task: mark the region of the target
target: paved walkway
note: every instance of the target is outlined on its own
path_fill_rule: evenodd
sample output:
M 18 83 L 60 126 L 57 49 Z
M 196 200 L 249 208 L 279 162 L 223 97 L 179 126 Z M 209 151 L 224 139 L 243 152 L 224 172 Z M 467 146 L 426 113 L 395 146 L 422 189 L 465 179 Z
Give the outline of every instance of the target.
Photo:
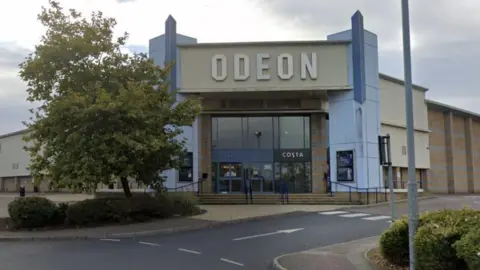
M 374 270 L 374 266 L 365 258 L 365 253 L 371 249 L 376 247 L 378 242 L 379 236 L 367 238 L 335 245 L 324 247 L 314 249 L 297 253 L 284 255 L 274 259 L 274 269 L 281 270 L 318 270 L 322 269 L 335 270 Z

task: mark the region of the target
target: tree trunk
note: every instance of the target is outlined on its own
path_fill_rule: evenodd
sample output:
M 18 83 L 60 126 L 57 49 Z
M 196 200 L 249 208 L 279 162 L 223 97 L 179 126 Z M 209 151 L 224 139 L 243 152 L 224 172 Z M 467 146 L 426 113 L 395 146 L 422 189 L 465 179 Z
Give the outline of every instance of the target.
M 129 185 L 127 177 L 122 177 L 120 178 L 123 190 L 126 197 L 132 197 L 132 195 Z

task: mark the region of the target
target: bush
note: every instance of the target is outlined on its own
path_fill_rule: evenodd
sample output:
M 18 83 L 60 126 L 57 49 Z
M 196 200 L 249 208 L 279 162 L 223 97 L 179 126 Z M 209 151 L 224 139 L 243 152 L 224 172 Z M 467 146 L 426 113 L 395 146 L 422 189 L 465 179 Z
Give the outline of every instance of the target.
M 110 206 L 113 201 L 122 200 L 119 198 L 98 198 L 94 199 L 89 199 L 71 204 L 68 208 L 66 218 L 68 223 L 74 225 L 83 226 L 106 223 L 113 222 L 118 222 L 125 218 L 121 215 L 119 215 L 120 210 L 116 210 L 116 209 Z M 120 209 L 118 204 L 115 205 Z
M 380 238 L 380 251 L 383 257 L 391 263 L 400 266 L 405 267 L 409 265 L 409 247 L 408 228 L 409 230 L 408 221 L 404 218 L 402 218 L 393 223 L 391 227 L 382 234 Z
M 174 214 L 172 202 L 164 196 L 160 195 L 155 197 L 152 197 L 146 194 L 136 194 L 129 198 L 120 198 L 116 197 L 110 198 L 102 198 L 90 199 L 75 203 L 69 206 L 67 213 L 67 220 L 69 224 L 80 226 L 86 226 L 113 223 L 122 223 L 141 222 L 150 220 L 154 218 L 166 218 L 170 217 Z
M 422 227 L 420 227 L 416 234 L 414 242 L 416 259 L 416 268 L 419 270 L 428 270 L 432 269 L 439 270 L 466 270 L 467 268 L 465 261 L 457 257 L 456 251 L 452 245 L 461 238 L 462 232 L 458 227 L 452 226 L 443 227 L 435 224 L 429 224 Z
M 174 213 L 181 216 L 188 216 L 197 215 L 201 213 L 201 209 L 198 206 L 197 200 L 195 197 L 186 195 L 187 194 L 170 194 L 169 196 L 173 204 Z
M 55 203 L 45 198 L 41 197 L 20 197 L 9 203 L 8 208 L 8 212 L 12 223 L 15 228 L 27 228 L 29 229 L 55 225 L 54 218 L 57 213 L 57 207 Z
M 383 257 L 391 263 L 395 265 L 405 267 L 409 265 L 408 222 L 407 217 L 403 217 L 392 224 L 391 228 L 384 232 L 381 236 L 379 246 Z M 465 234 L 469 229 L 477 223 L 480 223 L 480 211 L 467 208 L 459 210 L 443 210 L 422 214 L 419 220 L 417 229 L 428 225 L 433 224 L 439 227 L 444 227 L 455 226 L 456 230 L 461 234 Z
M 480 269 L 480 225 L 473 228 L 458 241 L 454 245 L 456 252 L 458 257 L 464 259 L 470 269 L 473 270 Z

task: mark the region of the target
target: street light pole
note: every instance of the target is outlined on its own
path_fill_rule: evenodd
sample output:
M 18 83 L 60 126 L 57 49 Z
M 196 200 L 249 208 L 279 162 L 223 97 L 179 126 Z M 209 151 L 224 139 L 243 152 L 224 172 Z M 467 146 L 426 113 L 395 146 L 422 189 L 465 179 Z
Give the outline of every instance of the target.
M 411 57 L 410 38 L 409 7 L 408 0 L 402 0 L 402 17 L 403 39 L 404 68 L 406 112 L 407 140 L 408 168 L 408 207 L 409 229 L 409 250 L 410 270 L 415 270 L 415 256 L 413 243 L 418 221 L 417 182 L 415 172 L 415 159 L 414 136 L 413 100 L 412 87 Z

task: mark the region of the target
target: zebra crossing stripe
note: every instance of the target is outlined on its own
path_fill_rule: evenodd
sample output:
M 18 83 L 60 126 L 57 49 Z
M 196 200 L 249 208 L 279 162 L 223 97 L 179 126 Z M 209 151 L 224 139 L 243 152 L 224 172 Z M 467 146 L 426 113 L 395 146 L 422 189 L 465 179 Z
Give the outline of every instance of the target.
M 372 216 L 374 217 L 370 217 L 362 218 L 365 220 L 374 221 L 387 219 L 391 219 L 391 217 L 389 216 Z
M 342 214 L 349 213 L 345 211 L 332 211 L 330 212 L 321 212 L 318 214 L 327 215 L 333 215 Z
M 371 214 L 357 213 L 353 213 L 355 214 L 350 214 L 340 215 L 340 217 L 352 218 L 361 217 L 368 216 Z

